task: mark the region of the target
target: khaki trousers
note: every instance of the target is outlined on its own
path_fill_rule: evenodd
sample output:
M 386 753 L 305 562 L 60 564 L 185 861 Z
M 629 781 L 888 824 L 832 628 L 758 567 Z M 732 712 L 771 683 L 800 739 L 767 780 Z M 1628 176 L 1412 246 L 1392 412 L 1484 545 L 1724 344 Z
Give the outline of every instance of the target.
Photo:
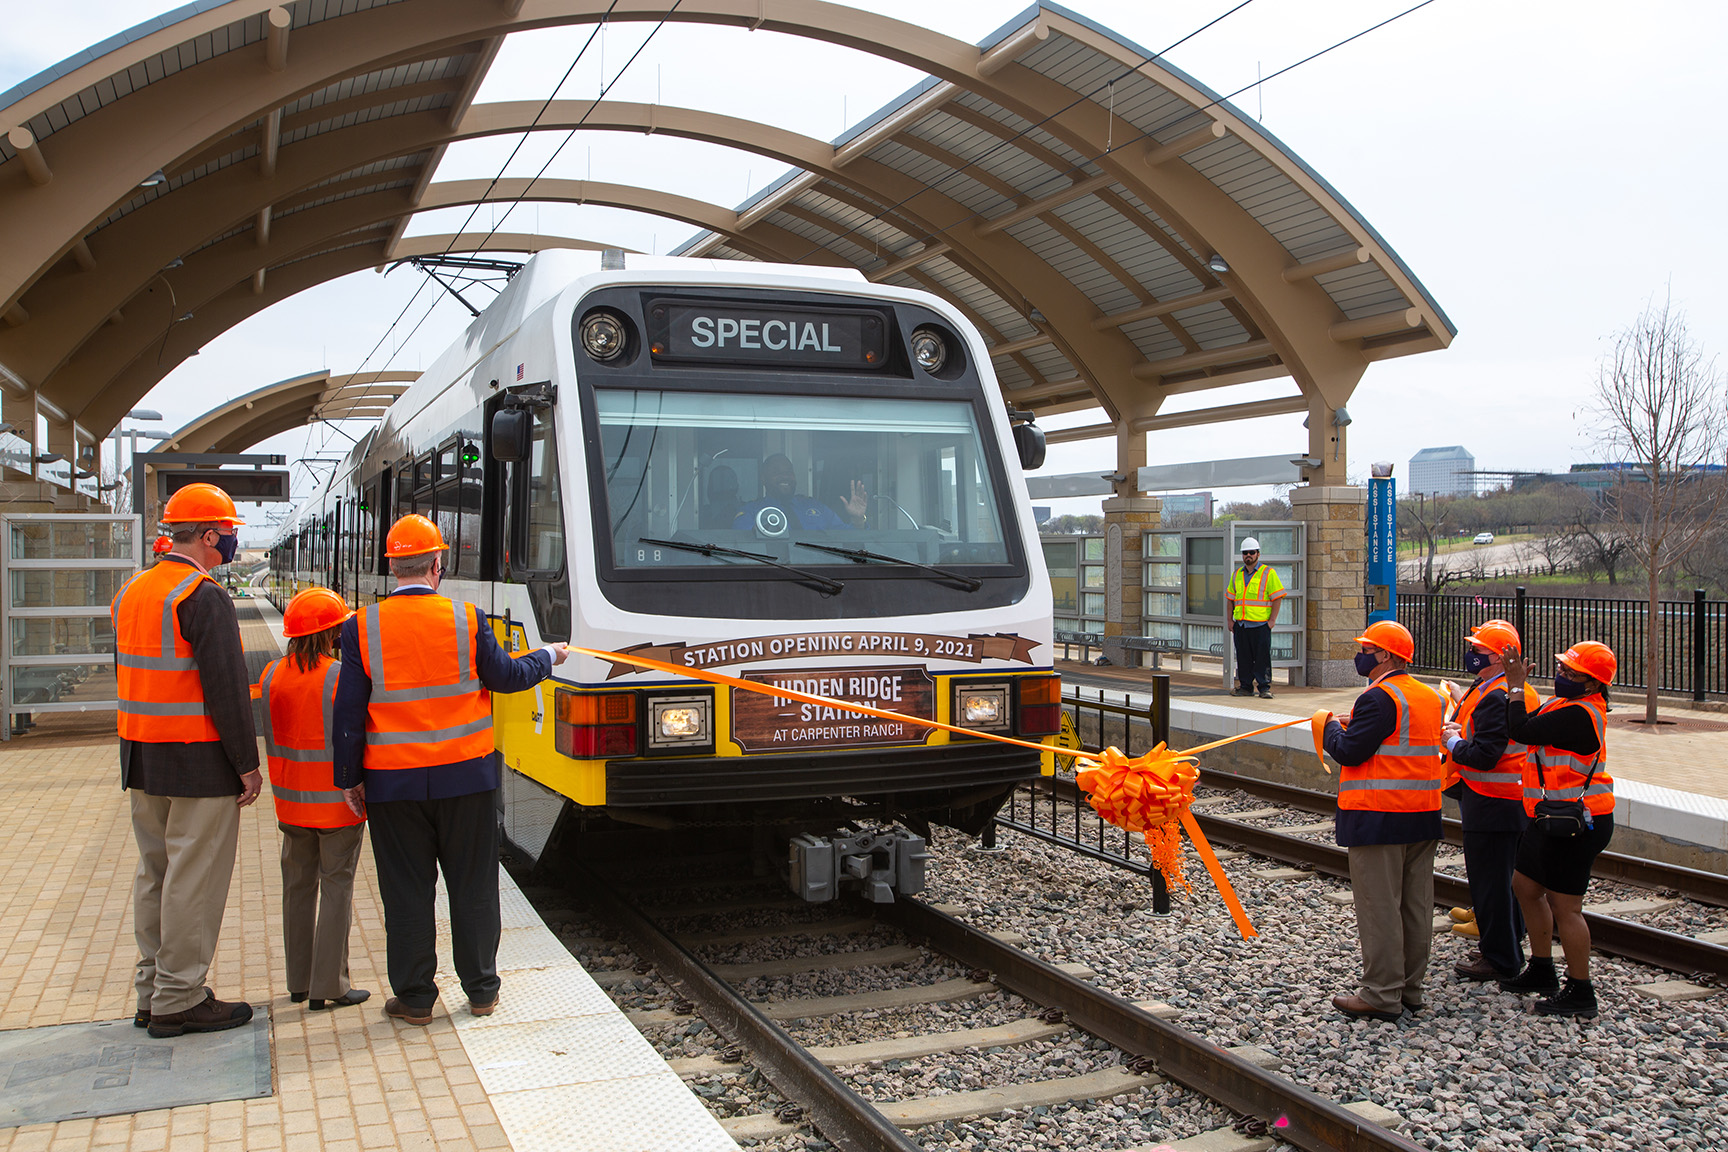
M 135 980 L 138 1010 L 163 1015 L 184 1012 L 205 1000 L 204 988 L 219 936 L 236 858 L 240 813 L 235 796 L 201 797 L 159 797 L 132 788 L 129 793 L 134 834 L 140 857 L 133 891 L 135 935 L 140 955 Z
M 1361 846 L 1348 848 L 1350 875 L 1364 971 L 1360 997 L 1379 1011 L 1400 1012 L 1404 1004 L 1423 1005 L 1423 983 L 1431 952 L 1433 912 L 1433 864 L 1438 841 L 1429 840 L 1416 843 Z
M 308 993 L 312 999 L 337 1000 L 350 990 L 349 952 L 353 883 L 365 825 L 359 824 L 331 829 L 301 827 L 277 823 L 282 834 L 283 918 L 288 991 Z

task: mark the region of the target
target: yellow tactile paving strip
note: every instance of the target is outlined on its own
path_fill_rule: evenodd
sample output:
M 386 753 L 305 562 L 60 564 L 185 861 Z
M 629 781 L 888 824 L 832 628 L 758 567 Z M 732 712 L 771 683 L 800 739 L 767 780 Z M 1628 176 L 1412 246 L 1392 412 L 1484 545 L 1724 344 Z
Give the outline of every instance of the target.
M 273 1017 L 276 1090 L 272 1097 L 0 1130 L 0 1152 L 67 1152 L 85 1149 L 341 1152 L 381 1149 L 509 1149 L 511 1145 L 447 1015 L 422 1030 L 384 1020 L 384 927 L 367 848 L 356 878 L 351 967 L 354 983 L 375 993 L 362 1007 L 314 1013 L 289 1003 L 280 956 L 280 876 L 275 819 L 267 796 L 243 813 L 239 859 L 210 983 L 221 997 L 269 1004 Z M 129 891 L 135 859 L 125 794 L 119 789 L 112 714 L 49 725 L 0 749 L 0 989 L 0 1028 L 10 1029 L 130 1017 L 134 1004 L 130 977 L 135 959 Z

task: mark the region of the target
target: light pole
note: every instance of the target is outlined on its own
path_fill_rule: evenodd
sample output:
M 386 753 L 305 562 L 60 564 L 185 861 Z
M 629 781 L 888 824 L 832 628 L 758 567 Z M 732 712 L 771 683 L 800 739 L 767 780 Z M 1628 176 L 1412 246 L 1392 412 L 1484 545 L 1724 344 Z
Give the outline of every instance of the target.
M 116 467 L 116 480 L 119 476 L 119 445 L 121 436 L 128 436 L 130 449 L 129 466 L 132 471 L 132 511 L 142 517 L 145 507 L 140 469 L 136 465 L 136 443 L 139 436 L 160 441 L 171 439 L 170 435 L 129 428 L 116 428 L 111 438 L 115 445 Z M 160 422 L 164 417 L 156 410 L 137 408 L 127 412 L 127 418 L 144 422 Z

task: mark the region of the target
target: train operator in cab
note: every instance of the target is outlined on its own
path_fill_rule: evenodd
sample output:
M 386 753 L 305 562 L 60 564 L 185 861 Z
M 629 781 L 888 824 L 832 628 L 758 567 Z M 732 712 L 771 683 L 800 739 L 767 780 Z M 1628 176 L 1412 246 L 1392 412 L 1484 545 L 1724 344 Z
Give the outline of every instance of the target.
M 1255 696 L 1271 699 L 1271 632 L 1277 621 L 1281 601 L 1286 593 L 1275 570 L 1260 561 L 1260 545 L 1255 537 L 1242 540 L 1242 565 L 1234 573 L 1226 591 L 1227 606 L 1226 621 L 1233 645 L 1237 685 L 1232 694 L 1236 696 Z
M 837 510 L 814 498 L 797 494 L 794 466 L 786 455 L 776 454 L 763 459 L 759 474 L 764 496 L 743 506 L 737 514 L 733 526 L 742 529 L 754 528 L 758 512 L 770 507 L 779 507 L 800 528 L 808 530 L 853 528 L 864 525 L 870 497 L 862 481 L 853 479 Z
M 1507 724 L 1508 689 L 1501 656 L 1502 650 L 1522 651 L 1517 628 L 1504 620 L 1488 620 L 1469 635 L 1464 667 L 1475 675 L 1444 728 L 1447 776 L 1445 793 L 1460 802 L 1464 856 L 1475 919 L 1457 928 L 1473 929 L 1481 944 L 1477 955 L 1455 965 L 1456 974 L 1473 981 L 1514 978 L 1524 968 L 1523 919 L 1513 895 L 1513 872 L 1519 841 L 1529 822 L 1522 804 L 1522 781 L 1526 758 L 1526 747 L 1508 737 Z M 1533 713 L 1540 701 L 1527 684 L 1520 693 L 1526 708 Z
M 334 701 L 341 664 L 335 659 L 342 625 L 353 613 L 334 591 L 314 586 L 293 597 L 282 614 L 282 632 L 287 641 L 287 655 L 265 666 L 254 692 L 263 702 L 263 725 L 268 769 L 282 843 L 280 857 L 283 880 L 282 913 L 287 981 L 291 1002 L 308 1002 L 311 1010 L 357 1005 L 369 998 L 369 991 L 351 987 L 348 964 L 353 882 L 363 837 L 364 813 L 353 811 L 334 782 Z
M 171 550 L 129 580 L 113 601 L 122 787 L 129 793 L 133 829 L 140 857 L 133 890 L 135 936 L 140 954 L 135 977 L 137 1008 L 134 1023 L 157 1038 L 240 1027 L 253 1017 L 248 1003 L 220 1001 L 205 984 L 221 928 L 236 856 L 241 809 L 257 800 L 262 784 L 242 643 L 232 599 L 208 572 L 234 558 L 240 519 L 227 492 L 199 482 L 180 489 L 169 499 L 161 518 L 172 534 Z
M 1527 968 L 1514 979 L 1500 981 L 1502 991 L 1551 994 L 1534 1005 L 1538 1014 L 1595 1018 L 1598 1007 L 1589 967 L 1590 931 L 1581 909 L 1593 864 L 1612 838 L 1615 801 L 1612 777 L 1607 773 L 1605 736 L 1608 688 L 1617 672 L 1617 658 L 1605 644 L 1583 640 L 1556 657 L 1555 697 L 1533 714 L 1527 712 L 1521 690 L 1529 669 L 1519 653 L 1509 648 L 1502 654 L 1511 699 L 1508 716 L 1509 735 L 1530 747 L 1523 783 L 1524 808 L 1533 819 L 1519 846 L 1513 883 L 1528 929 L 1531 956 Z M 1583 805 L 1576 822 L 1550 819 L 1536 806 L 1543 800 Z M 1561 987 L 1552 958 L 1553 935 L 1560 935 L 1569 977 Z
M 560 643 L 512 659 L 499 645 L 482 610 L 438 594 L 446 546 L 434 522 L 413 513 L 398 520 L 387 535 L 385 552 L 398 585 L 389 598 L 358 611 L 341 629 L 342 658 L 334 712 L 336 732 L 335 780 L 357 815 L 366 807 L 386 924 L 387 966 L 392 992 L 385 1015 L 419 1027 L 430 1023 L 438 994 L 433 894 L 438 873 L 445 877 L 451 921 L 453 962 L 474 1016 L 491 1015 L 498 1002 L 496 952 L 500 937 L 497 806 L 500 768 L 493 741 L 490 692 L 521 692 L 544 680 L 568 654 Z
M 1372 623 L 1358 639 L 1361 649 L 1355 658 L 1356 670 L 1371 682 L 1357 700 L 1347 723 L 1329 720 L 1324 731 L 1324 750 L 1341 765 L 1336 833 L 1337 844 L 1347 848 L 1364 974 L 1359 994 L 1333 997 L 1333 1005 L 1347 1016 L 1392 1021 L 1423 1007 L 1423 983 L 1430 956 L 1433 895 L 1433 862 L 1441 831 L 1443 699 L 1404 671 L 1414 654 L 1413 637 L 1404 627 L 1390 620 Z

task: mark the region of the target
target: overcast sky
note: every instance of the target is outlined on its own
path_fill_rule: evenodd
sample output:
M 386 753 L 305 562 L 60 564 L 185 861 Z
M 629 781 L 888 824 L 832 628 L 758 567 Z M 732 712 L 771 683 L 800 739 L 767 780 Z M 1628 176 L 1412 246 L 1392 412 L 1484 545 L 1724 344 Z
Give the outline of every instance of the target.
M 1721 222 L 1728 5 L 1702 0 L 1638 3 L 1436 0 L 1425 8 L 1236 99 L 1359 209 L 1426 286 L 1460 331 L 1450 349 L 1372 365 L 1350 404 L 1353 476 L 1376 458 L 1404 463 L 1422 446 L 1464 444 L 1483 469 L 1559 469 L 1592 456 L 1588 402 L 1605 339 L 1666 291 L 1688 312 L 1695 335 L 1710 351 L 1728 350 L 1728 241 Z M 667 25 L 619 79 L 617 74 L 652 26 L 611 28 L 560 90 L 565 98 L 595 95 L 604 70 L 612 98 L 700 106 L 829 139 L 921 79 L 914 71 L 866 55 L 767 33 Z M 223 399 L 305 371 L 425 367 L 468 320 L 460 306 L 424 291 L 404 322 L 390 330 L 421 276 L 405 268 L 384 277 L 367 270 L 285 301 L 211 342 L 140 403 L 163 411 L 170 431 Z M 563 144 L 547 175 L 643 185 L 732 207 L 785 170 L 746 153 L 664 136 L 544 133 L 522 149 L 506 174 L 530 176 Z M 1170 52 L 1169 60 L 1218 92 L 1231 92 L 1406 8 L 1415 0 L 1257 0 Z M 78 0 L 50 5 L 1 0 L 0 91 L 117 31 L 176 7 L 158 0 Z M 602 207 L 517 206 L 502 230 L 549 232 L 664 253 L 694 233 L 674 222 Z M 1152 463 L 1306 451 L 1299 417 L 1278 417 L 1156 435 L 1149 444 Z M 511 37 L 478 99 L 546 99 L 590 30 L 581 28 Z M 1163 49 L 1230 8 L 1229 0 L 1079 0 L 1070 7 L 1149 49 Z M 871 9 L 976 42 L 1026 7 L 992 0 L 872 0 Z M 499 139 L 450 148 L 438 179 L 495 176 L 515 141 Z M 316 429 L 286 434 L 266 446 L 294 457 L 339 454 L 348 441 Z M 1045 473 L 1092 470 L 1099 446 L 1053 448 Z M 411 234 L 455 231 L 467 209 L 418 216 Z M 1286 393 L 1289 382 L 1231 389 L 1230 399 Z M 474 225 L 489 228 L 506 210 L 486 207 Z M 1095 413 L 1052 422 L 1092 423 Z

